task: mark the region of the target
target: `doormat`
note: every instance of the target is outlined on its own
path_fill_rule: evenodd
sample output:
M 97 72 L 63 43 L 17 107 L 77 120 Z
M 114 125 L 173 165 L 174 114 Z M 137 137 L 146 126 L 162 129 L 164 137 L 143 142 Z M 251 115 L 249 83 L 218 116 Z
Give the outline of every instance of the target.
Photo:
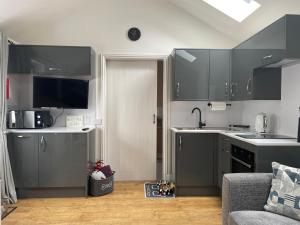
M 155 183 L 146 183 L 145 182 L 144 187 L 145 198 L 175 198 L 175 194 L 169 195 L 161 195 L 159 192 L 159 185 Z

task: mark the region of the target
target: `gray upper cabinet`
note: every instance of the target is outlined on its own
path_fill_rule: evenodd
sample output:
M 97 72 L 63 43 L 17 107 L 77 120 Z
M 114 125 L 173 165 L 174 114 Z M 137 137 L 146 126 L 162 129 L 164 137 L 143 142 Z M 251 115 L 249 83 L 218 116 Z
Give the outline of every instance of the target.
M 39 187 L 81 187 L 85 185 L 86 179 L 86 173 L 85 168 L 87 160 L 87 141 L 86 134 L 58 133 L 60 134 L 51 133 L 47 134 L 39 134 L 39 164 L 41 165 L 39 168 Z
M 214 162 L 213 157 L 215 145 L 215 136 L 212 134 L 206 134 L 184 133 L 176 133 L 176 142 L 175 153 L 176 163 L 175 161 L 176 169 L 175 175 L 176 177 L 176 185 L 180 187 L 193 187 L 210 186 L 214 184 Z
M 51 46 L 29 45 L 10 45 L 9 50 L 8 73 L 13 74 L 28 74 L 51 75 L 65 75 L 69 76 L 84 75 L 90 75 L 93 73 L 92 68 L 94 55 L 93 50 L 89 47 L 65 46 Z
M 257 50 L 253 49 L 233 49 L 232 54 L 232 72 L 231 76 L 230 99 L 233 100 L 281 100 L 281 68 L 258 68 L 261 62 L 261 58 L 257 56 Z
M 256 63 L 255 68 L 264 67 L 266 66 L 271 67 L 278 67 L 291 63 L 295 61 L 299 61 L 300 55 L 300 45 L 299 41 L 300 37 L 300 30 L 298 29 L 300 25 L 300 15 L 287 15 L 279 19 L 238 46 L 234 49 L 255 49 L 255 56 L 258 60 L 257 65 Z
M 214 101 L 225 101 L 229 100 L 230 85 L 231 61 L 231 50 L 225 49 L 211 49 L 210 52 L 210 69 L 209 92 L 209 100 Z
M 7 134 L 8 145 L 8 149 L 11 163 L 11 165 L 16 188 L 29 188 L 38 186 L 38 144 L 37 146 L 38 140 L 38 134 L 23 133 L 18 134 Z
M 172 55 L 173 57 L 172 61 L 173 79 L 173 100 L 177 101 L 184 100 L 208 100 L 209 96 L 209 49 L 175 49 Z

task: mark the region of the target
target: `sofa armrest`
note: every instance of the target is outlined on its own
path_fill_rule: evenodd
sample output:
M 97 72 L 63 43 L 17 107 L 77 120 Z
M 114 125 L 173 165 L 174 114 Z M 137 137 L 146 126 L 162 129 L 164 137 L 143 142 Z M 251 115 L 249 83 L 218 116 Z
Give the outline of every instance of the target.
M 237 173 L 233 174 L 225 174 L 223 178 L 222 195 L 222 209 L 223 225 L 227 225 L 228 217 L 229 213 L 233 211 L 248 210 L 262 210 L 267 200 L 268 195 L 270 190 L 272 178 L 272 174 L 268 173 Z

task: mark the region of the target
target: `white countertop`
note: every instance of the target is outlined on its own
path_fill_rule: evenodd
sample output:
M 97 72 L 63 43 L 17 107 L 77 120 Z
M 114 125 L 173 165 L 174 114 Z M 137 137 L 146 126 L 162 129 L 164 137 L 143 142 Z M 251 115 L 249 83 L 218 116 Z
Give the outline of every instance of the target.
M 224 135 L 242 141 L 258 146 L 300 146 L 300 143 L 298 143 L 296 138 L 294 139 L 248 139 L 236 136 L 236 135 L 241 134 L 250 134 L 253 132 L 234 131 L 230 131 L 225 128 L 212 128 L 200 130 L 180 130 L 175 128 L 171 128 L 172 131 L 176 133 L 215 133 Z
M 95 129 L 95 127 L 93 126 L 87 126 L 79 128 L 61 127 L 54 127 L 38 129 L 8 129 L 7 128 L 6 133 L 87 133 Z M 84 128 L 90 128 L 87 130 L 81 130 Z

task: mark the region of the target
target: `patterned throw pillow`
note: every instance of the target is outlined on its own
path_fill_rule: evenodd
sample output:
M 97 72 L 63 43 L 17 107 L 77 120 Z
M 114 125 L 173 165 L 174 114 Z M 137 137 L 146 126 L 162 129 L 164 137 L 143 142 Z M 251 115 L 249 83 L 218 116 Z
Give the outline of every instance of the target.
M 283 215 L 300 221 L 300 169 L 295 168 L 282 165 L 276 162 L 272 162 L 273 173 L 272 186 L 270 192 L 267 203 L 264 207 L 266 211 L 268 211 Z

